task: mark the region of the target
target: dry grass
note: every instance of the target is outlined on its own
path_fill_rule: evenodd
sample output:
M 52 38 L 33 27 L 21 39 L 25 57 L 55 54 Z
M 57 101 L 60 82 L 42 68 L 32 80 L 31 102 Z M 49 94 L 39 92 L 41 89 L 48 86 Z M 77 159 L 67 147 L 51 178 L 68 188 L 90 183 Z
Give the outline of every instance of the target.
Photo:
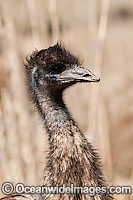
M 21 182 L 33 185 L 42 184 L 43 170 L 45 162 L 45 155 L 44 151 L 47 150 L 47 137 L 45 131 L 42 127 L 41 119 L 35 114 L 34 109 L 29 102 L 24 80 L 22 63 L 26 55 L 32 52 L 36 48 L 47 48 L 56 38 L 62 40 L 66 47 L 81 58 L 85 66 L 94 71 L 92 64 L 94 59 L 95 46 L 95 42 L 97 38 L 97 19 L 99 19 L 100 3 L 97 10 L 94 3 L 85 0 L 83 4 L 80 0 L 69 1 L 57 1 L 57 9 L 52 16 L 56 16 L 56 20 L 52 20 L 51 16 L 52 14 L 49 6 L 48 1 L 38 0 L 34 0 L 34 5 L 30 6 L 30 0 L 14 1 L 1 0 L 0 5 L 0 185 L 5 181 L 10 181 L 14 183 Z M 124 1 L 115 3 L 111 0 L 111 8 L 103 52 L 103 60 L 101 63 L 102 68 L 99 99 L 97 119 L 93 120 L 96 127 L 95 139 L 91 133 L 88 134 L 89 116 L 89 102 L 91 97 L 90 86 L 85 84 L 77 85 L 65 92 L 65 100 L 70 110 L 81 129 L 86 135 L 90 141 L 93 141 L 95 147 L 99 147 L 103 160 L 105 173 L 110 184 L 123 185 L 131 185 L 133 178 L 133 161 L 132 157 L 133 153 L 133 124 L 132 87 L 133 61 L 132 57 L 133 45 L 133 29 L 132 25 L 133 21 L 133 10 L 131 9 L 132 1 L 128 0 L 131 4 L 124 6 Z M 117 199 L 129 200 L 132 197 L 128 195 L 122 196 L 116 196 Z M 123 8 L 125 8 L 127 15 L 123 15 Z M 58 35 L 60 30 L 60 38 Z

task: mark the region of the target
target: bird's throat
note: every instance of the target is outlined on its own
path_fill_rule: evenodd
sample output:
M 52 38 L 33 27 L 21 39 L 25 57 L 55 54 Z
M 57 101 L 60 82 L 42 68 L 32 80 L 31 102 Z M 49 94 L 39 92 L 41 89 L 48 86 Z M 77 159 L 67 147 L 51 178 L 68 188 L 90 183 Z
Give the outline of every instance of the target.
M 49 91 L 49 87 L 47 90 L 47 87 L 43 87 L 36 91 L 35 90 L 36 96 L 36 100 L 37 108 L 38 108 L 45 126 L 49 135 L 58 133 L 62 134 L 66 132 L 66 130 L 70 130 L 70 124 L 75 124 L 68 110 L 63 101 L 62 97 L 62 93 L 59 91 Z M 72 134 L 70 133 L 68 132 L 68 134 Z

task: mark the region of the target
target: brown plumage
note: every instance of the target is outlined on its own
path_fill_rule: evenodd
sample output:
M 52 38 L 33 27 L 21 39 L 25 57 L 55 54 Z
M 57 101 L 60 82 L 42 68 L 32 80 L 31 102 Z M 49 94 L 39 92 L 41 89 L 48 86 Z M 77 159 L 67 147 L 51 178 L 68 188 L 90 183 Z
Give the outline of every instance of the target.
M 63 101 L 62 95 L 64 90 L 70 86 L 78 82 L 98 82 L 100 78 L 98 78 L 87 69 L 83 68 L 77 58 L 72 55 L 67 51 L 66 51 L 61 45 L 57 44 L 44 50 L 34 52 L 29 59 L 26 60 L 25 66 L 27 81 L 29 89 L 32 99 L 40 114 L 48 134 L 49 147 L 49 151 L 47 159 L 47 163 L 46 167 L 44 171 L 44 186 L 55 186 L 57 185 L 62 186 L 64 183 L 66 187 L 72 184 L 77 187 L 90 186 L 97 186 L 101 187 L 106 185 L 103 174 L 101 169 L 101 165 L 99 157 L 97 153 L 93 148 L 91 144 L 87 141 L 85 137 L 81 132 L 77 125 L 72 118 Z M 73 194 L 42 194 L 43 199 L 52 200 L 80 200 L 97 199 L 108 200 L 113 198 L 108 194 L 98 194 L 92 197 L 88 195 L 83 194 L 79 193 Z

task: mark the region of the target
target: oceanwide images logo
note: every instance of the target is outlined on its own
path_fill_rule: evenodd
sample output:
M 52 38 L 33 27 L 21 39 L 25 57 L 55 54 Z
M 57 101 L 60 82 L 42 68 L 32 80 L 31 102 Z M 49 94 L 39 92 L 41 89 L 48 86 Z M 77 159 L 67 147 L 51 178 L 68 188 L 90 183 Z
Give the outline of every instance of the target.
M 113 194 L 132 194 L 132 187 L 130 186 L 110 186 L 109 188 L 105 187 L 101 187 L 99 186 L 95 187 L 91 186 L 80 187 L 74 186 L 72 183 L 70 186 L 66 186 L 64 183 L 62 186 L 57 185 L 55 186 L 26 186 L 22 183 L 18 183 L 15 185 L 14 185 L 10 182 L 6 182 L 2 184 L 1 189 L 4 195 L 9 195 L 13 193 L 22 194 L 22 193 L 29 194 L 78 194 L 86 194 L 90 196 L 94 196 L 98 194 L 106 194 L 104 193 Z

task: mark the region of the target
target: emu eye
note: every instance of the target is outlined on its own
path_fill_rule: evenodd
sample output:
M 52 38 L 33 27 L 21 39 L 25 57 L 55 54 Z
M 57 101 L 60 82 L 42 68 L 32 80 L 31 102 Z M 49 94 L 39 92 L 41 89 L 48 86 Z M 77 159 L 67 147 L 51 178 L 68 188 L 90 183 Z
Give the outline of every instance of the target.
M 61 64 L 58 64 L 51 66 L 51 71 L 50 69 L 51 73 L 58 74 L 59 74 L 65 70 L 64 66 L 60 65 Z

